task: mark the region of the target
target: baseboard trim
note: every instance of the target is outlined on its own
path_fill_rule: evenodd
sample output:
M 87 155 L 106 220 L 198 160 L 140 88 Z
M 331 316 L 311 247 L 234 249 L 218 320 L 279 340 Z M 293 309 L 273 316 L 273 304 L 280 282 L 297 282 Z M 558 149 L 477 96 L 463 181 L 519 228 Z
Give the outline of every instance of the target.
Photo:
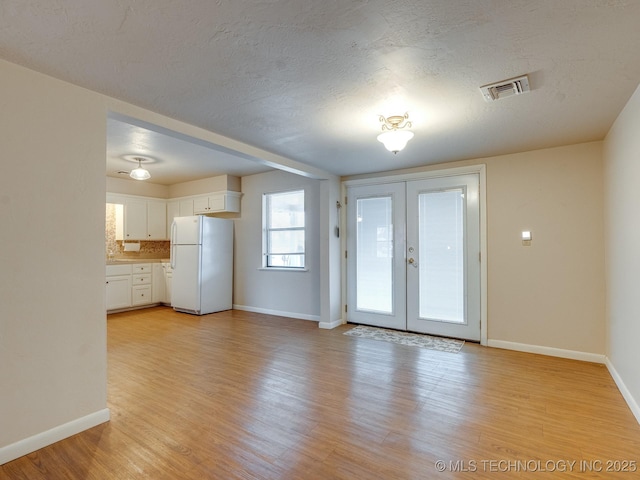
M 256 313 L 260 313 L 265 314 L 285 317 L 306 320 L 318 322 L 320 321 L 320 315 L 311 315 L 292 312 L 281 311 L 261 308 L 234 304 L 233 309 Z
M 626 385 L 612 363 L 607 356 L 605 364 L 608 370 L 622 395 L 637 421 L 640 425 L 640 406 L 636 400 L 626 386 Z
M 488 346 L 492 347 L 537 354 L 590 362 L 595 363 L 604 364 L 606 360 L 605 355 L 556 348 L 543 346 L 534 345 L 498 340 L 488 339 Z
M 333 322 L 319 322 L 319 328 L 324 329 L 332 329 L 344 324 L 344 322 L 340 317 L 340 319 L 332 321 Z
M 58 426 L 1 448 L 0 449 L 0 465 L 4 464 L 64 439 L 88 429 L 109 421 L 110 417 L 110 410 L 106 408 L 93 413 Z

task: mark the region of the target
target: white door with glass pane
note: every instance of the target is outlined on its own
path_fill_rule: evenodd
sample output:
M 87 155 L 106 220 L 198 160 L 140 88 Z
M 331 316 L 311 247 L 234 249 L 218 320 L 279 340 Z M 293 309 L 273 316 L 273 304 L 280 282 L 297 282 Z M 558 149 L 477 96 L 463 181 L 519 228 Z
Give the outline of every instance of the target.
M 407 329 L 412 331 L 480 341 L 480 296 L 479 183 L 478 175 L 473 174 L 407 182 Z
M 480 341 L 480 298 L 479 177 L 475 174 L 395 183 L 388 185 L 354 186 L 348 189 L 347 235 L 348 263 L 347 301 L 348 309 L 347 316 L 351 322 Z M 392 255 L 386 256 L 381 244 L 386 243 Z
M 404 217 L 405 213 L 405 183 L 381 185 L 356 187 L 349 188 L 347 207 L 348 228 L 347 235 L 348 248 L 347 267 L 349 278 L 347 300 L 349 321 L 376 326 L 399 329 L 406 329 L 406 292 L 404 255 L 405 251 Z

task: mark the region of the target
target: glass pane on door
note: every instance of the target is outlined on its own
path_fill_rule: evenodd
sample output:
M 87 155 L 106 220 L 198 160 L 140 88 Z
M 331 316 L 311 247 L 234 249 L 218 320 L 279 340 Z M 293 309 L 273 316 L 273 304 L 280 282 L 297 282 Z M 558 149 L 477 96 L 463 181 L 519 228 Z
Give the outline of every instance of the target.
M 356 232 L 357 236 L 356 267 L 356 310 L 393 314 L 393 244 L 392 197 L 373 197 L 371 198 L 361 198 L 357 200 L 357 225 Z
M 418 197 L 418 207 L 419 215 L 418 236 L 419 260 L 418 266 L 419 280 L 419 318 L 448 322 L 465 323 L 465 272 L 464 193 L 463 187 L 448 190 L 420 193 Z

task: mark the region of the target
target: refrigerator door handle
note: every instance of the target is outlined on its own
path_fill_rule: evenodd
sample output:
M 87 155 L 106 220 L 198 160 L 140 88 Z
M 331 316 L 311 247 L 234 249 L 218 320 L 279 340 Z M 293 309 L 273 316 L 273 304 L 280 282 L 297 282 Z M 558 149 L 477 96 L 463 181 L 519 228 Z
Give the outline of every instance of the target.
M 171 269 L 175 268 L 175 264 L 176 244 L 175 242 L 176 238 L 176 229 L 177 225 L 175 221 L 175 219 L 172 223 L 171 230 L 171 239 L 170 237 L 171 245 L 171 250 L 170 259 Z

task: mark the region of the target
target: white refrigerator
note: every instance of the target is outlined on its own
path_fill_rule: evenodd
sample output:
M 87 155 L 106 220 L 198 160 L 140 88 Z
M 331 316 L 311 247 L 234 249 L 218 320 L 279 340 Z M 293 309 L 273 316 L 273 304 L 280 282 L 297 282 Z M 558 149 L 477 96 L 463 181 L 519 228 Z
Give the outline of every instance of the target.
M 197 215 L 199 216 L 175 217 L 171 229 L 171 256 L 172 278 L 171 306 L 177 311 L 200 315 L 232 309 L 233 259 L 233 220 Z

